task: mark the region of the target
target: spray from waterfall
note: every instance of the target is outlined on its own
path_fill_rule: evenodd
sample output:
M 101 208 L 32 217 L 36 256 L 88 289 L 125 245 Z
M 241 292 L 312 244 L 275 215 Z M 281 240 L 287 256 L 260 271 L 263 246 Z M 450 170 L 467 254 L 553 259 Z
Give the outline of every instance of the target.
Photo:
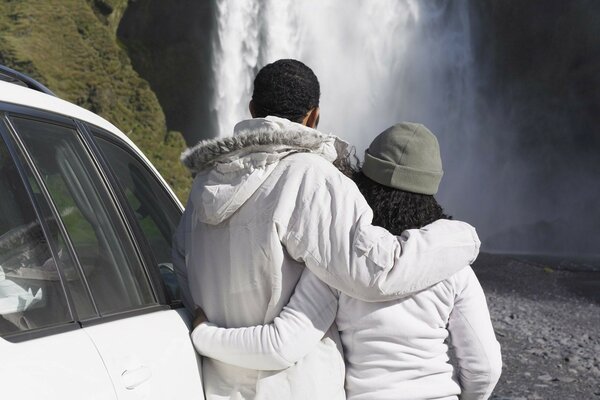
M 481 65 L 476 65 L 473 44 L 469 5 L 467 1 L 363 0 L 240 0 L 236 1 L 217 0 L 218 30 L 214 46 L 214 76 L 216 88 L 212 104 L 217 119 L 219 135 L 229 135 L 237 121 L 250 117 L 247 107 L 251 94 L 253 77 L 263 65 L 281 58 L 293 58 L 301 60 L 313 69 L 321 83 L 321 131 L 335 134 L 355 145 L 359 157 L 376 134 L 401 120 L 425 123 L 439 138 L 445 173 L 437 198 L 450 214 L 475 225 L 487 249 L 509 250 L 528 249 L 532 251 L 553 253 L 582 249 L 598 253 L 594 242 L 600 235 L 586 235 L 583 240 L 564 240 L 560 234 L 574 221 L 583 220 L 579 209 L 566 214 L 568 196 L 560 204 L 532 173 L 541 167 L 531 165 L 528 155 L 510 153 L 521 133 L 517 125 L 508 118 L 520 104 L 502 103 L 498 93 L 481 95 Z M 563 193 L 575 192 L 569 186 L 561 185 Z
M 217 117 L 219 135 L 230 135 L 237 121 L 249 117 L 248 104 L 251 94 L 253 79 L 257 71 L 266 64 L 277 59 L 294 57 L 298 49 L 296 25 L 297 19 L 293 12 L 295 3 L 291 0 L 241 0 L 233 2 L 226 0 L 217 0 L 217 36 L 213 44 L 214 58 L 213 70 L 216 87 L 212 105 Z
M 465 2 L 423 2 L 415 0 L 385 1 L 334 0 L 326 2 L 310 0 L 300 2 L 276 0 L 242 0 L 235 2 L 217 0 L 218 35 L 214 46 L 215 54 L 214 70 L 216 86 L 213 107 L 217 115 L 220 135 L 230 134 L 235 123 L 248 116 L 247 105 L 251 95 L 253 77 L 260 67 L 279 58 L 297 58 L 309 65 L 320 79 L 322 90 L 320 130 L 334 133 L 354 144 L 360 154 L 376 134 L 400 120 L 410 120 L 425 123 L 440 136 L 440 142 L 452 152 L 462 143 L 472 143 L 474 134 L 471 124 L 472 100 L 472 51 L 470 45 L 468 10 Z M 467 154 L 463 153 L 460 162 L 446 157 L 446 167 L 461 169 Z
M 379 131 L 402 119 L 410 119 L 432 124 L 434 128 L 460 125 L 471 107 L 472 57 L 470 45 L 468 10 L 465 2 L 421 2 L 416 0 L 386 1 L 333 0 L 326 2 L 311 0 L 296 2 L 289 0 L 242 0 L 235 2 L 217 0 L 218 33 L 214 46 L 215 55 L 214 68 L 216 86 L 213 107 L 217 114 L 220 135 L 229 135 L 234 123 L 248 115 L 247 106 L 251 93 L 253 77 L 260 67 L 279 58 L 298 58 L 314 69 L 322 84 L 322 129 L 336 133 L 350 141 L 362 150 Z M 438 129 L 440 135 L 452 134 L 449 129 Z M 465 136 L 465 129 L 461 126 L 460 135 Z
M 242 0 L 234 2 L 217 0 L 217 34 L 214 46 L 214 71 L 216 88 L 213 100 L 213 108 L 217 116 L 219 135 L 230 135 L 236 122 L 249 116 L 247 107 L 251 94 L 253 77 L 263 65 L 281 58 L 295 58 L 304 62 L 314 70 L 321 83 L 321 130 L 333 133 L 352 143 L 360 154 L 379 132 L 398 121 L 405 120 L 425 123 L 438 135 L 443 148 L 452 153 L 462 147 L 461 157 L 445 159 L 446 170 L 462 171 L 467 164 L 477 137 L 472 124 L 472 55 L 467 4 L 463 2 L 425 2 L 414 0 L 381 0 L 377 1 L 335 0 L 324 2 L 317 0 L 294 1 L 290 0 Z M 462 184 L 454 184 L 445 194 L 446 200 L 454 203 L 452 211 L 461 215 L 460 202 L 451 200 L 460 197 Z

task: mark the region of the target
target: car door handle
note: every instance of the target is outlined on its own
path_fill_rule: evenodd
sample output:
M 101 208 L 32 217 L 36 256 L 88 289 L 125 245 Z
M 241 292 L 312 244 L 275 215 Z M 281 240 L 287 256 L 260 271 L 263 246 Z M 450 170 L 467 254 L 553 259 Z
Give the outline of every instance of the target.
M 126 370 L 121 374 L 122 382 L 126 389 L 131 390 L 135 388 L 143 383 L 147 381 L 152 377 L 152 373 L 150 368 L 145 366 L 141 366 L 134 369 Z

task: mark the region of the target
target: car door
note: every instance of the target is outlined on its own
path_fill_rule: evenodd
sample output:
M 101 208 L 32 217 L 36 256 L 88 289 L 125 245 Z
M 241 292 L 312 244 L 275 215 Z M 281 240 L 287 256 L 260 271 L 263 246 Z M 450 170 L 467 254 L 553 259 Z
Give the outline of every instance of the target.
M 193 348 L 189 339 L 190 315 L 182 306 L 179 288 L 171 262 L 171 243 L 172 237 L 181 217 L 182 209 L 172 192 L 166 188 L 166 184 L 136 150 L 125 142 L 109 132 L 88 125 L 84 128 L 90 133 L 102 157 L 103 167 L 112 176 L 125 212 L 128 216 L 132 226 L 134 235 L 141 244 L 149 249 L 148 261 L 151 270 L 157 273 L 159 283 L 165 290 L 165 301 L 172 309 L 162 319 L 172 318 L 173 322 L 164 322 L 172 327 L 171 331 L 155 332 L 155 340 L 161 335 L 160 342 L 171 351 L 178 349 L 180 362 L 169 372 L 175 375 L 170 378 L 164 375 L 165 388 L 172 384 L 180 387 L 181 393 L 193 394 L 193 398 L 203 398 L 199 370 L 185 367 L 185 363 L 200 365 L 200 359 Z M 177 392 L 171 387 L 161 398 L 172 398 Z M 146 323 L 156 328 L 157 324 L 149 319 Z M 179 321 L 177 327 L 181 330 L 175 331 L 175 321 Z M 185 327 L 180 323 L 185 320 Z
M 162 281 L 149 246 L 137 222 L 115 177 L 122 171 L 111 171 L 85 126 L 73 122 L 10 115 L 10 123 L 22 141 L 52 200 L 78 261 L 85 289 L 92 302 L 94 313 L 79 320 L 84 332 L 91 340 L 99 352 L 119 399 L 203 398 L 199 363 L 189 337 L 188 319 L 181 310 L 173 310 L 167 302 Z
M 116 399 L 116 393 L 108 373 L 94 344 L 78 323 L 79 316 L 89 316 L 93 309 L 90 299 L 86 297 L 81 276 L 76 269 L 72 255 L 65 247 L 66 239 L 56 220 L 36 178 L 13 141 L 4 116 L 0 114 L 0 398 L 33 400 L 42 399 L 56 400 L 95 399 Z M 77 288 L 83 295 L 77 308 L 68 287 Z

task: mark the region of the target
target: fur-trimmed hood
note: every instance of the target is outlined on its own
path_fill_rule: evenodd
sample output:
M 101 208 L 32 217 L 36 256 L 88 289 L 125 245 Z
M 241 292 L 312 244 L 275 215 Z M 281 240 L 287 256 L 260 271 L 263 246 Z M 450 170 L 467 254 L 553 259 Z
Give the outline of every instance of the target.
M 281 159 L 293 153 L 304 152 L 316 153 L 331 162 L 338 158 L 338 153 L 346 149 L 347 144 L 336 137 L 281 118 L 270 116 L 266 118 L 259 118 L 242 121 L 236 125 L 233 136 L 229 137 L 202 141 L 182 153 L 181 160 L 196 176 L 190 197 L 194 203 L 197 216 L 203 223 L 218 224 L 232 215 L 258 188 L 270 174 Z
M 283 153 L 288 154 L 292 152 L 311 152 L 320 154 L 331 161 L 337 158 L 336 146 L 345 145 L 340 139 L 332 135 L 324 134 L 318 131 L 282 118 L 270 116 L 266 118 L 257 118 L 242 121 L 235 126 L 233 136 L 229 137 L 199 141 L 197 145 L 184 151 L 181 156 L 182 163 L 195 174 L 212 167 L 218 163 L 226 163 L 253 153 Z

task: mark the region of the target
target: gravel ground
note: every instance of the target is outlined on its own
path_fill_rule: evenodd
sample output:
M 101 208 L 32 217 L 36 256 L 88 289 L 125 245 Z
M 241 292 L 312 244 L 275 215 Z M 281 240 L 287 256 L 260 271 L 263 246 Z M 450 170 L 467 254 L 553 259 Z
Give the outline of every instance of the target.
M 486 293 L 494 327 L 502 349 L 504 366 L 502 376 L 491 398 L 497 400 L 553 399 L 600 399 L 600 270 L 593 270 L 580 264 L 562 262 L 558 263 L 534 261 L 522 256 L 489 255 L 484 253 L 480 255 L 473 267 Z

